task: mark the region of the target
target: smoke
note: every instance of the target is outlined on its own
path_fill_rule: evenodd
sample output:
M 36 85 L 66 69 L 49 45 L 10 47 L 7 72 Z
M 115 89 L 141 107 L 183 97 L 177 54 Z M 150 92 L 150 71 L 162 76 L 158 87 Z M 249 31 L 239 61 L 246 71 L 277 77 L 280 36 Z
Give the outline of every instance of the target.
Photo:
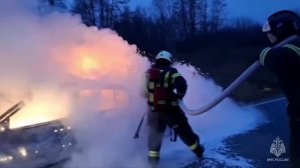
M 143 97 L 143 89 L 142 76 L 150 64 L 148 60 L 137 53 L 137 47 L 129 44 L 110 29 L 97 29 L 92 27 L 88 28 L 82 24 L 79 17 L 54 12 L 46 14 L 38 10 L 38 4 L 32 0 L 23 1 L 11 0 L 0 1 L 0 64 L 1 68 L 0 75 L 0 110 L 4 111 L 9 106 L 21 99 L 27 99 L 25 108 L 10 122 L 16 127 L 65 117 L 66 124 L 72 125 L 77 144 L 76 151 L 64 167 L 145 167 L 147 154 L 146 143 L 146 127 L 142 127 L 142 138 L 135 141 L 132 137 L 141 116 L 147 109 L 146 101 Z M 194 129 L 200 136 L 203 143 L 212 148 L 217 144 L 209 142 L 220 141 L 227 137 L 253 128 L 260 122 L 262 117 L 257 110 L 244 110 L 231 100 L 228 99 L 210 112 L 198 117 L 190 118 L 191 124 Z M 184 100 L 192 108 L 204 105 L 221 93 L 222 88 L 218 87 L 213 80 L 206 79 L 196 73 L 193 67 L 186 65 L 175 65 L 187 80 L 189 87 L 188 92 Z M 171 157 L 177 147 L 170 147 L 168 152 Z

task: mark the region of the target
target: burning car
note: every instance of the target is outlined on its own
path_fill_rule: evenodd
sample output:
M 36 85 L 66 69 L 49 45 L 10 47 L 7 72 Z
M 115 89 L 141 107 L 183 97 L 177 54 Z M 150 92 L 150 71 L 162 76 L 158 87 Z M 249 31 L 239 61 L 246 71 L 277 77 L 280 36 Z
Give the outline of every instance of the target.
M 19 125 L 17 124 L 12 124 L 13 121 L 20 121 L 18 120 L 14 120 L 14 115 L 21 113 L 25 105 L 25 101 L 20 101 L 10 108 L 0 116 L 0 137 L 1 141 L 0 148 L 0 166 L 4 165 L 7 167 L 14 167 L 20 165 L 25 165 L 31 167 L 39 167 L 57 163 L 69 159 L 73 151 L 76 150 L 76 142 L 72 131 L 72 127 L 65 124 L 64 118 L 26 125 L 19 127 L 12 127 L 12 125 Z M 77 98 L 81 101 L 90 101 L 89 97 L 102 99 L 102 101 L 98 103 L 99 107 L 97 110 L 104 112 L 107 111 L 112 111 L 119 107 L 125 106 L 128 98 L 125 92 L 119 90 L 111 89 L 94 90 L 90 89 L 84 89 L 78 93 Z M 27 116 L 22 119 L 27 119 Z

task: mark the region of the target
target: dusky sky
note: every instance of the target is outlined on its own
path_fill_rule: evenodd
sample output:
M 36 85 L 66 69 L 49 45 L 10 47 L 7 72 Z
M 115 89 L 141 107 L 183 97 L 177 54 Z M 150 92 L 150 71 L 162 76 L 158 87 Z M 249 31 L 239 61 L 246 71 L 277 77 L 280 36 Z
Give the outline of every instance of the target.
M 273 13 L 277 11 L 286 9 L 293 10 L 300 12 L 300 0 L 225 0 L 228 6 L 227 7 L 227 13 L 229 18 L 232 18 L 247 17 L 251 19 L 260 23 L 264 23 L 268 16 Z M 148 7 L 152 5 L 151 4 L 152 0 L 132 0 L 132 6 L 140 5 L 144 7 Z

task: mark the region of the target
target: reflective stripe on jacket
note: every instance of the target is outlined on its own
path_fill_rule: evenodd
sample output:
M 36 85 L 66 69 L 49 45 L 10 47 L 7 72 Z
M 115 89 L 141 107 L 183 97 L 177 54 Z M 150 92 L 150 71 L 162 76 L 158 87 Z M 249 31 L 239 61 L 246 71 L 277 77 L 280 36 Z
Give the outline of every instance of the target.
M 259 61 L 261 64 L 261 65 L 265 66 L 265 59 L 268 53 L 272 48 L 268 47 L 264 49 L 263 49 L 261 53 L 260 52 L 260 57 Z M 282 46 L 290 49 L 297 53 L 297 55 L 299 55 L 300 57 L 300 48 L 294 45 L 290 44 L 286 44 Z

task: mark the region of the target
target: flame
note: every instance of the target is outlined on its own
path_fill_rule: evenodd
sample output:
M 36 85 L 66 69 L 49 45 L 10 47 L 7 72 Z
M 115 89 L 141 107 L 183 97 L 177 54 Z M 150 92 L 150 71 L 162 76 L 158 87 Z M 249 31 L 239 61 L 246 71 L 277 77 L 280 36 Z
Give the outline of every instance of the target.
M 123 81 L 129 74 L 126 59 L 117 59 L 109 55 L 109 53 L 103 53 L 103 55 L 97 55 L 89 50 L 89 48 L 76 49 L 76 54 L 63 62 L 62 66 L 72 75 L 78 77 L 77 81 L 81 83 L 81 79 L 85 79 L 96 80 L 103 83 L 109 81 L 115 84 L 119 81 Z M 70 99 L 66 98 L 59 93 L 53 93 L 48 91 L 53 89 L 50 85 L 46 89 L 38 91 L 38 95 L 34 95 L 33 100 L 27 104 L 22 110 L 15 115 L 11 117 L 10 124 L 10 128 L 15 128 L 30 125 L 51 121 L 67 117 L 68 112 L 70 112 Z M 127 94 L 123 91 L 113 89 L 93 90 L 85 89 L 87 90 L 78 91 L 81 99 L 86 99 L 86 102 L 95 101 L 97 106 L 94 110 L 101 111 L 112 111 L 127 104 L 128 102 Z M 113 76 L 113 80 L 107 78 Z M 123 79 L 121 80 L 115 80 L 117 79 Z
M 96 106 L 99 111 L 104 110 L 109 111 L 120 106 L 127 104 L 128 100 L 126 93 L 122 91 L 114 90 L 113 88 L 128 90 L 133 90 L 131 82 L 136 81 L 136 77 L 148 62 L 147 59 L 141 58 L 137 52 L 137 47 L 128 43 L 114 31 L 109 29 L 104 29 L 100 30 L 87 27 L 81 23 L 79 18 L 55 13 L 47 15 L 46 20 L 40 17 L 26 9 L 20 8 L 20 14 L 18 6 L 18 12 L 13 14 L 12 17 L 20 15 L 19 20 L 15 20 L 10 24 L 4 24 L 4 28 L 0 35 L 4 35 L 1 41 L 0 57 L 2 58 L 0 62 L 2 68 L 1 72 L 0 99 L 10 106 L 23 99 L 22 93 L 28 90 L 32 92 L 33 97 L 30 102 L 26 102 L 26 106 L 10 118 L 10 127 L 13 128 L 40 123 L 67 117 L 69 113 L 78 110 L 77 101 L 78 95 L 82 89 L 109 88 L 108 90 L 90 90 L 85 93 L 83 92 L 80 99 L 88 99 L 93 101 L 93 103 L 85 102 L 85 104 L 79 102 L 82 106 L 81 110 L 85 112 L 89 105 Z M 8 33 L 18 29 L 20 27 L 25 27 L 22 31 L 18 31 L 18 34 Z M 0 104 L 0 111 L 8 109 L 4 105 Z M 61 91 L 51 92 L 57 88 L 63 89 Z M 93 86 L 94 83 L 102 86 Z M 15 4 L 11 4 L 12 10 Z M 25 44 L 23 45 L 12 45 L 14 44 Z M 30 43 L 30 41 L 35 41 L 35 43 Z M 67 25 L 63 28 L 61 25 Z M 97 103 L 93 104 L 95 100 Z M 75 110 L 71 109 L 73 106 Z
M 74 54 L 67 57 L 62 61 L 60 62 L 62 67 L 70 74 L 78 78 L 75 80 L 80 83 L 84 79 L 96 80 L 102 83 L 109 81 L 114 84 L 127 78 L 129 74 L 128 67 L 129 64 L 127 59 L 120 57 L 114 57 L 114 55 L 106 50 L 100 54 L 96 54 L 96 51 L 89 47 L 81 48 L 83 47 L 74 49 Z M 61 118 L 65 118 L 70 110 L 70 100 L 61 94 L 48 91 L 53 90 L 52 86 L 48 86 L 48 87 L 38 91 L 34 90 L 34 91 L 39 93 L 34 96 L 33 100 L 27 104 L 22 110 L 15 115 L 11 117 L 10 124 L 10 128 L 15 128 L 30 125 L 56 120 Z M 111 89 L 97 90 L 93 90 L 85 89 L 87 90 L 78 91 L 81 99 L 97 100 L 96 104 L 97 106 L 95 110 L 100 111 L 111 111 L 119 107 L 125 106 L 128 102 L 127 94 L 123 91 Z M 109 77 L 114 77 L 110 79 Z M 122 80 L 115 80 L 120 79 Z
M 67 116 L 70 109 L 70 105 L 69 101 L 67 97 L 61 93 L 57 93 L 48 91 L 44 90 L 42 91 L 36 95 L 32 101 L 26 103 L 25 107 L 21 109 L 21 111 L 17 113 L 10 118 L 10 128 L 16 128 L 25 126 L 30 125 L 46 122 L 58 119 L 64 118 Z
M 84 54 L 74 57 L 76 58 L 75 59 L 70 61 L 71 63 L 71 64 L 68 70 L 71 74 L 81 78 L 92 79 L 97 79 L 97 72 L 100 71 L 101 67 L 101 64 L 95 56 Z
M 99 51 L 91 47 L 82 47 L 73 49 L 72 56 L 64 58 L 59 58 L 62 66 L 66 69 L 68 73 L 77 77 L 81 79 L 100 80 L 104 78 L 115 77 L 113 78 L 126 79 L 130 75 L 129 73 L 130 61 L 123 57 L 117 56 L 117 53 L 113 53 L 113 51 L 103 50 L 105 51 Z
M 25 107 L 19 112 L 14 115 L 10 118 L 10 129 L 31 125 L 37 124 L 41 123 L 55 120 L 65 118 L 68 116 L 70 109 L 70 103 L 68 97 L 62 94 L 58 93 L 52 93 L 46 90 L 45 89 L 41 95 L 34 96 L 34 99 L 31 101 L 26 103 Z M 110 89 L 96 90 L 86 89 L 79 92 L 80 101 L 84 101 L 97 100 L 97 106 L 95 110 L 100 111 L 110 111 L 115 110 L 128 104 L 128 96 L 126 92 L 120 90 Z
M 82 65 L 83 71 L 86 71 L 84 72 L 89 73 L 93 71 L 94 70 L 100 69 L 99 68 L 99 64 L 94 60 L 93 59 L 93 58 L 86 56 L 88 57 L 84 57 L 82 61 Z
M 88 89 L 84 89 L 86 90 L 82 90 L 79 95 L 83 99 L 91 98 L 93 99 L 97 99 L 98 101 L 98 105 L 97 110 L 100 111 L 111 111 L 127 105 L 128 103 L 128 96 L 126 92 L 120 90 L 110 89 L 94 90 Z
M 134 67 L 130 55 L 126 55 L 126 51 L 120 50 L 116 50 L 114 47 L 110 48 L 100 48 L 94 44 L 72 47 L 66 56 L 61 56 L 61 53 L 54 54 L 53 57 L 55 61 L 60 68 L 57 69 L 59 73 L 66 73 L 68 78 L 70 75 L 76 83 L 82 83 L 87 79 L 96 81 L 107 86 L 122 86 L 124 81 L 127 81 L 129 76 L 132 75 L 129 67 Z M 64 97 L 59 93 L 52 93 L 48 91 L 54 88 L 50 86 L 39 92 L 43 92 L 42 96 L 40 95 L 34 95 L 34 99 L 29 103 L 27 103 L 24 109 L 23 109 L 15 115 L 11 117 L 10 124 L 10 128 L 15 128 L 55 120 L 66 117 L 70 111 L 70 106 L 72 99 Z M 79 93 L 81 100 L 86 99 L 86 104 L 90 101 L 96 101 L 95 108 L 92 110 L 103 111 L 111 111 L 128 104 L 128 96 L 126 92 L 119 90 L 112 89 L 96 90 L 81 90 L 78 88 L 75 92 Z M 36 92 L 36 88 L 34 88 L 33 92 Z

